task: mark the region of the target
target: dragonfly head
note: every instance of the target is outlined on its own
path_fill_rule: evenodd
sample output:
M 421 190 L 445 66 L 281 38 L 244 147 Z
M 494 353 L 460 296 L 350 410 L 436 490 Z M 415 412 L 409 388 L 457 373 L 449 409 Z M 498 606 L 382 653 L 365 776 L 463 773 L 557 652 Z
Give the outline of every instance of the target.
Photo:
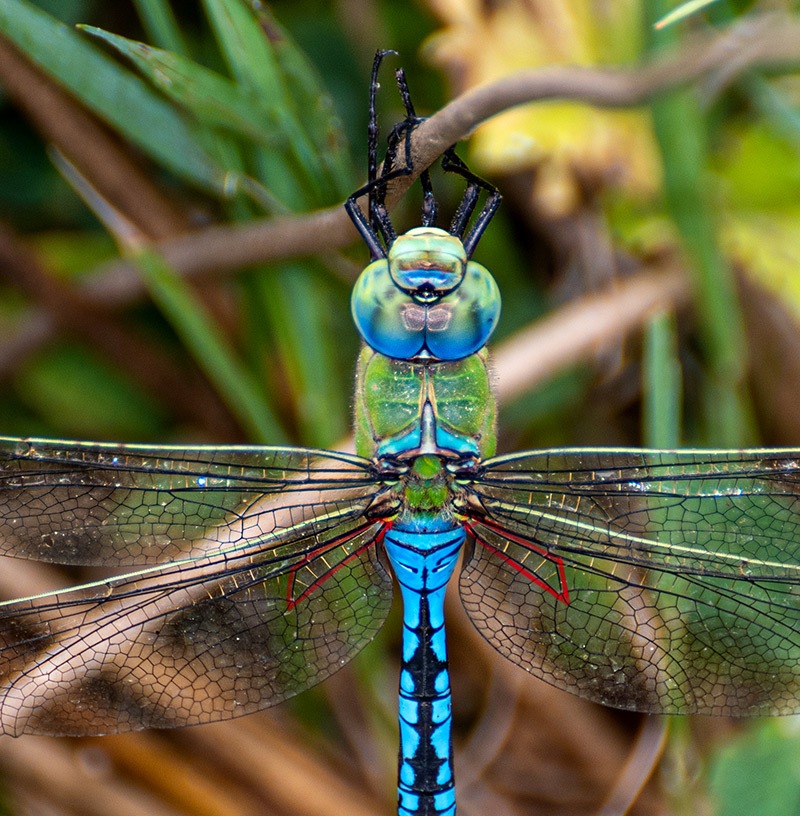
M 364 341 L 376 351 L 394 359 L 410 360 L 420 358 L 444 360 L 458 360 L 475 353 L 486 344 L 499 319 L 500 295 L 494 277 L 481 265 L 468 259 L 464 245 L 458 237 L 436 227 L 418 227 L 398 237 L 391 246 L 387 257 L 374 261 L 363 271 L 354 288 L 351 301 L 353 319 Z

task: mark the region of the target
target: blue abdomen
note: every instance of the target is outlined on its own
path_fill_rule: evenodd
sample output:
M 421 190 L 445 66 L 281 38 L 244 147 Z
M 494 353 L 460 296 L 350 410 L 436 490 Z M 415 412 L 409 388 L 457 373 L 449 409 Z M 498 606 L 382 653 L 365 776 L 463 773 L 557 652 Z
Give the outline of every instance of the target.
M 399 816 L 452 816 L 455 812 L 455 798 L 451 728 L 451 695 L 444 626 L 444 600 L 447 583 L 452 575 L 465 537 L 465 530 L 440 518 L 431 519 L 435 531 L 420 530 L 420 525 L 399 523 L 387 531 L 384 544 L 401 589 L 403 602 L 403 651 L 400 681 L 400 754 L 399 759 L 398 810 Z

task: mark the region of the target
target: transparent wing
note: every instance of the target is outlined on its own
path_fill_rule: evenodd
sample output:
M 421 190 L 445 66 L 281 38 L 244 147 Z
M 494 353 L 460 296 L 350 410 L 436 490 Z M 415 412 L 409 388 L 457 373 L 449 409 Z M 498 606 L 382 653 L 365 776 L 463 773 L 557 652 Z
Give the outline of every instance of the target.
M 325 451 L 285 448 L 209 447 L 193 449 L 0 438 L 0 554 L 54 563 L 99 566 L 157 564 L 193 551 L 201 541 L 203 547 L 222 546 L 290 526 L 323 507 L 326 515 L 376 493 L 376 481 L 368 462 L 357 457 Z
M 478 630 L 506 657 L 556 686 L 609 706 L 652 713 L 783 714 L 800 710 L 800 451 L 562 451 L 517 454 L 487 461 L 479 477 L 465 485 L 473 506 L 466 523 L 472 548 L 459 579 L 463 601 Z
M 328 677 L 370 641 L 387 616 L 392 584 L 373 547 L 383 524 L 364 515 L 382 486 L 366 461 L 344 455 L 300 449 L 239 448 L 186 450 L 2 439 L 0 453 L 0 552 L 62 563 L 143 566 L 139 569 L 52 593 L 0 603 L 0 732 L 9 733 L 91 734 L 207 722 L 242 715 L 282 701 Z

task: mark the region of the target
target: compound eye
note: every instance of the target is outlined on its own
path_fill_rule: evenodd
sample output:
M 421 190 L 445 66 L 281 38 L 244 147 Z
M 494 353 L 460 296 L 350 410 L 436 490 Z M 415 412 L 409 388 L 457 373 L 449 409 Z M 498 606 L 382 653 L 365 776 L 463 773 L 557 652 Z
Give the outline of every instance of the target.
M 501 308 L 501 296 L 494 278 L 485 267 L 475 262 L 469 262 L 463 281 L 458 288 L 427 309 L 425 348 L 432 357 L 443 360 L 458 360 L 475 353 L 487 343 L 498 322 Z
M 390 274 L 388 260 L 382 259 L 371 263 L 362 273 L 355 284 L 351 297 L 351 311 L 356 326 L 364 342 L 376 351 L 391 358 L 408 360 L 422 355 L 425 350 L 425 307 L 417 303 L 409 295 L 396 285 Z
M 354 321 L 364 341 L 374 350 L 391 358 L 406 360 L 421 358 L 444 360 L 458 360 L 475 353 L 486 344 L 498 321 L 500 310 L 500 292 L 491 274 L 480 264 L 469 262 L 460 284 L 448 293 L 428 301 L 405 291 L 396 285 L 387 260 L 383 259 L 369 265 L 358 279 L 352 293 L 351 306 Z

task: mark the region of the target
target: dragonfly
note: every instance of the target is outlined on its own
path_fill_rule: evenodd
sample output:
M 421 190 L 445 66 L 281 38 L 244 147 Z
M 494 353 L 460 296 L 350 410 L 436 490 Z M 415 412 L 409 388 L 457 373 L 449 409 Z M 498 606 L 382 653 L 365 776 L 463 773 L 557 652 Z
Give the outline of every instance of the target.
M 498 190 L 472 173 L 451 147 L 442 155 L 442 168 L 462 180 L 466 190 L 448 229 L 436 226 L 438 209 L 428 170 L 419 175 L 423 201 L 419 226 L 398 236 L 385 203 L 391 181 L 411 173 L 410 136 L 419 123 L 402 69 L 395 73 L 407 116 L 388 134 L 384 162 L 378 167 L 376 95 L 379 66 L 387 52 L 379 52 L 372 69 L 368 180 L 345 204 L 372 257 L 352 290 L 352 317 L 363 340 L 355 386 L 355 454 L 295 447 L 179 447 L 0 438 L 0 554 L 50 563 L 103 566 L 113 574 L 95 581 L 0 603 L 0 733 L 83 735 L 191 725 L 236 717 L 282 702 L 325 680 L 370 642 L 387 617 L 397 583 L 404 611 L 399 696 L 398 816 L 452 816 L 456 811 L 449 680 L 443 604 L 447 586 L 457 581 L 462 603 L 479 633 L 510 662 L 557 687 L 611 707 L 658 714 L 775 715 L 800 712 L 800 449 L 742 450 L 551 449 L 496 455 L 496 413 L 486 344 L 499 319 L 500 294 L 491 273 L 470 257 L 501 201 Z

